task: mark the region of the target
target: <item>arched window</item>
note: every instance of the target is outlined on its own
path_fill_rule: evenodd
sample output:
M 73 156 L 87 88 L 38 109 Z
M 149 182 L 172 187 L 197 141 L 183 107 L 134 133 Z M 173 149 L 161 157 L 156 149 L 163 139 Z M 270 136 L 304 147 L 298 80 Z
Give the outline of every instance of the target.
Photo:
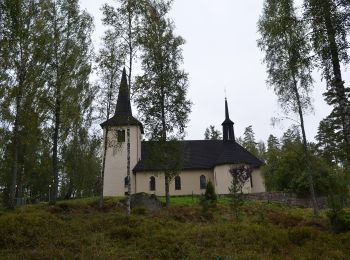
M 200 178 L 200 189 L 206 189 L 206 177 L 203 175 L 201 175 Z
M 181 180 L 180 176 L 176 176 L 175 179 L 175 190 L 181 190 Z
M 151 176 L 149 180 L 149 187 L 150 191 L 155 191 L 156 187 L 156 183 L 155 178 L 154 176 Z
M 120 142 L 125 142 L 125 130 L 117 130 L 117 141 Z
M 128 180 L 128 176 L 127 175 L 124 179 L 124 186 L 127 187 L 129 182 Z

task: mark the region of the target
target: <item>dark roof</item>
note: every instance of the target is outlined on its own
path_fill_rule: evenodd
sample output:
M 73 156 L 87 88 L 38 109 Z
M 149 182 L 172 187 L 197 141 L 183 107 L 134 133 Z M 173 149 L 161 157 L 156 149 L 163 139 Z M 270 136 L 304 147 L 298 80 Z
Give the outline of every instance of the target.
M 223 142 L 222 140 L 192 140 L 190 141 L 179 141 L 183 146 L 185 157 L 183 168 L 183 170 L 188 170 L 211 169 L 218 165 L 243 163 L 251 165 L 254 167 L 261 167 L 264 163 L 241 146 L 234 141 Z M 141 151 L 141 160 L 136 165 L 133 170 L 133 172 L 146 171 L 158 170 L 160 169 L 155 169 L 147 165 L 147 161 L 148 153 L 147 148 L 150 144 L 150 142 L 142 142 Z
M 119 126 L 136 125 L 140 126 L 142 134 L 143 132 L 143 128 L 142 123 L 132 116 L 132 113 L 130 101 L 130 96 L 125 67 L 123 70 L 118 96 L 117 103 L 114 116 L 109 119 L 101 124 L 100 124 L 103 129 L 106 126 Z

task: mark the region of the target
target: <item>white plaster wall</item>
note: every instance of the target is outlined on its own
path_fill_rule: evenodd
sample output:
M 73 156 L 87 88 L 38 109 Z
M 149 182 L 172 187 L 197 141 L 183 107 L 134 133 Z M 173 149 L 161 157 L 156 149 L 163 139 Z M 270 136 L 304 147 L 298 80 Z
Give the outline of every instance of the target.
M 213 183 L 213 174 L 212 170 L 196 170 L 192 171 L 184 171 L 179 174 L 181 178 L 181 190 L 175 190 L 175 181 L 173 180 L 170 185 L 170 195 L 186 195 L 195 194 L 199 195 L 205 192 L 205 189 L 200 189 L 200 176 L 203 175 L 205 176 L 207 181 L 210 179 Z M 136 192 L 143 192 L 151 194 L 154 194 L 158 196 L 165 196 L 165 182 L 163 173 L 145 172 L 136 172 Z M 150 191 L 149 182 L 151 176 L 154 176 L 156 180 L 156 191 Z
M 103 196 L 124 196 L 127 189 L 124 185 L 124 179 L 127 175 L 127 127 L 110 127 L 108 133 L 108 146 L 106 156 L 104 179 L 104 183 Z M 135 179 L 132 170 L 140 158 L 141 156 L 141 132 L 139 126 L 130 126 L 130 172 L 132 193 L 136 192 L 135 191 Z M 125 142 L 118 143 L 116 139 L 116 130 L 125 130 Z M 105 128 L 104 130 L 104 137 L 105 135 Z
M 221 166 L 216 166 L 214 169 L 214 177 L 216 186 L 215 187 L 217 194 L 229 194 L 229 187 L 231 186 L 231 182 L 232 178 L 229 172 L 229 168 L 230 169 L 232 165 L 224 165 L 219 165 Z M 248 180 L 245 184 L 243 188 L 243 193 L 250 193 L 252 192 L 250 180 Z M 238 166 L 240 165 L 233 165 L 233 166 L 239 167 Z
M 256 193 L 265 192 L 266 190 L 264 181 L 264 177 L 263 177 L 261 169 L 255 169 L 252 173 L 252 179 L 253 185 L 251 193 Z

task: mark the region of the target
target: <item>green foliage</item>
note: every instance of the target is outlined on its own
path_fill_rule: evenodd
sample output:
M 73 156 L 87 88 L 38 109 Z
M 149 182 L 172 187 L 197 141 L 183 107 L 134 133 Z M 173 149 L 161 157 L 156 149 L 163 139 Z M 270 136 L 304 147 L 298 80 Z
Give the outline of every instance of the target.
M 0 213 L 0 257 L 6 259 L 41 259 L 45 258 L 56 259 L 65 259 L 80 258 L 84 259 L 99 258 L 130 259 L 142 259 L 146 257 L 153 259 L 195 259 L 199 258 L 208 259 L 242 258 L 251 259 L 278 259 L 283 258 L 300 259 L 345 259 L 350 249 L 349 244 L 349 233 L 335 234 L 329 231 L 326 218 L 321 216 L 316 221 L 309 210 L 265 203 L 250 202 L 242 207 L 242 211 L 245 215 L 241 222 L 235 222 L 227 205 L 219 205 L 213 213 L 213 221 L 209 222 L 201 218 L 201 210 L 195 206 L 174 206 L 145 216 L 141 215 L 134 215 L 126 216 L 122 208 L 115 207 L 118 199 L 108 198 L 105 204 L 114 203 L 114 205 L 104 211 L 99 211 L 97 198 L 90 198 L 59 203 L 55 207 L 64 206 L 67 210 L 59 213 L 51 212 L 46 204 L 27 206 L 13 212 Z M 255 216 L 259 214 L 262 207 L 266 222 L 260 224 L 255 222 Z M 247 241 L 256 241 L 248 244 Z
M 272 135 L 268 138 L 268 148 L 266 154 L 266 165 L 262 168 L 265 179 L 266 187 L 268 191 L 284 191 L 295 192 L 304 196 L 309 194 L 309 184 L 308 175 L 306 172 L 306 166 L 304 158 L 304 149 L 298 129 L 293 128 L 286 131 L 280 141 Z M 309 159 L 308 163 L 314 180 L 315 189 L 318 195 L 323 195 L 328 194 L 329 188 L 329 176 L 334 173 L 336 168 L 330 166 L 323 158 L 319 156 L 313 145 L 310 145 Z
M 207 128 L 206 129 L 204 135 L 204 139 L 207 140 L 221 140 L 222 138 L 222 134 L 219 130 L 215 129 L 215 126 L 213 125 L 211 125 Z
M 323 78 L 326 80 L 328 86 L 327 90 L 324 94 L 326 102 L 334 108 L 329 116 L 335 124 L 333 128 L 340 130 L 341 146 L 346 155 L 347 163 L 347 168 L 350 168 L 350 89 L 345 86 L 342 76 L 341 63 L 348 64 L 349 62 L 348 48 L 349 44 L 349 9 L 350 5 L 349 1 L 327 0 L 304 0 L 304 15 L 309 23 L 312 44 L 316 58 L 317 65 L 321 69 Z
M 174 25 L 166 16 L 170 9 L 170 2 L 154 2 L 146 8 L 145 13 L 142 31 L 139 40 L 142 52 L 141 59 L 141 63 L 143 74 L 136 78 L 135 97 L 135 101 L 145 126 L 146 134 L 151 139 L 157 140 L 175 137 L 182 137 L 188 120 L 188 116 L 191 109 L 191 103 L 187 98 L 188 78 L 187 74 L 182 70 L 180 66 L 183 60 L 181 47 L 184 43 L 184 38 L 174 35 Z
M 332 226 L 333 231 L 337 233 L 346 232 L 350 231 L 350 213 L 343 210 L 334 211 L 332 210 L 327 213 L 327 215 L 328 217 Z
M 258 28 L 260 35 L 258 42 L 258 46 L 265 52 L 265 57 L 264 61 L 267 65 L 268 83 L 274 89 L 282 108 L 286 113 L 291 112 L 300 114 L 304 114 L 306 109 L 311 106 L 309 94 L 312 86 L 312 79 L 311 75 L 312 65 L 310 57 L 311 46 L 306 35 L 306 30 L 305 25 L 299 17 L 297 17 L 293 1 L 285 0 L 266 0 L 264 5 L 263 14 L 259 20 L 258 24 Z
M 238 220 L 240 219 L 240 214 L 241 208 L 243 204 L 243 197 L 242 199 L 243 192 L 243 188 L 244 186 L 251 177 L 252 169 L 251 167 L 244 165 L 240 166 L 236 167 L 232 166 L 229 170 L 229 172 L 232 178 L 231 180 L 231 184 L 229 188 L 230 195 L 231 199 L 231 207 L 234 212 L 237 221 Z
M 245 148 L 254 155 L 257 156 L 258 156 L 259 150 L 258 152 L 257 144 L 255 138 L 255 134 L 251 125 L 247 127 L 246 127 L 243 135 L 244 135 L 242 143 L 242 146 Z
M 212 208 L 216 207 L 217 201 L 217 194 L 215 193 L 215 189 L 213 184 L 210 180 L 207 182 L 205 194 L 200 197 L 200 204 L 202 207 L 203 214 L 208 218 L 212 217 L 211 216 L 210 212 L 209 214 L 209 209 Z
M 0 42 L 1 56 L 0 73 L 0 187 L 5 190 L 6 197 L 15 196 L 25 199 L 27 202 L 47 200 L 48 196 L 49 186 L 52 182 L 54 170 L 55 177 L 59 178 L 65 193 L 65 189 L 67 182 L 71 186 L 72 193 L 79 197 L 82 186 L 86 185 L 83 189 L 87 190 L 99 175 L 95 173 L 99 155 L 96 151 L 97 146 L 95 137 L 90 136 L 93 108 L 92 104 L 95 89 L 90 86 L 89 81 L 91 70 L 91 47 L 92 19 L 86 12 L 79 9 L 78 0 L 46 1 L 37 0 L 29 1 L 18 0 L 12 1 L 1 1 Z M 82 162 L 77 160 L 76 168 L 73 172 L 72 160 L 78 157 L 78 152 L 82 152 L 85 167 L 90 169 L 82 169 Z M 85 143 L 91 145 L 95 150 L 89 153 Z M 95 191 L 91 188 L 90 196 Z M 78 139 L 85 144 L 77 143 Z M 57 167 L 53 167 L 54 160 Z
M 318 131 L 316 136 L 317 144 L 317 148 L 321 156 L 326 160 L 329 165 L 338 166 L 342 166 L 340 167 L 346 168 L 346 149 L 345 144 L 343 141 L 342 132 L 342 128 L 340 123 L 338 119 L 331 115 L 323 119 L 319 124 Z
M 191 110 L 191 103 L 187 98 L 188 78 L 187 74 L 180 67 L 183 60 L 182 51 L 181 47 L 184 43 L 184 39 L 174 34 L 174 24 L 167 16 L 171 6 L 171 1 L 149 1 L 146 5 L 143 11 L 143 18 L 141 31 L 138 39 L 141 49 L 141 66 L 143 73 L 136 78 L 135 91 L 135 101 L 140 115 L 144 123 L 146 135 L 152 140 L 158 141 L 158 149 L 157 153 L 152 153 L 153 161 L 157 161 L 161 162 L 160 166 L 166 165 L 160 169 L 164 169 L 165 183 L 166 205 L 168 206 L 170 202 L 169 187 L 171 181 L 178 173 L 178 165 L 183 162 L 172 158 L 171 153 L 167 149 L 168 141 L 175 141 L 183 138 L 188 120 L 188 116 Z M 174 148 L 177 142 L 171 142 Z M 182 153 L 181 149 L 176 149 Z M 184 157 L 175 155 L 177 157 Z

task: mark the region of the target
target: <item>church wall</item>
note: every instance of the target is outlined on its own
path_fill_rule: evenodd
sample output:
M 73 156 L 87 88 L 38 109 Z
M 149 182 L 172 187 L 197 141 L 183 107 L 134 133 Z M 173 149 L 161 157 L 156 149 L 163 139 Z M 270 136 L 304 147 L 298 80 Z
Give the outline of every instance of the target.
M 207 181 L 210 179 L 213 183 L 213 174 L 212 170 L 194 170 L 192 171 L 182 171 L 179 175 L 181 179 L 181 190 L 175 190 L 175 181 L 173 180 L 170 184 L 170 194 L 174 196 L 187 195 L 195 194 L 199 195 L 205 192 L 205 189 L 200 189 L 200 176 L 203 175 L 205 176 Z M 158 196 L 165 196 L 165 185 L 164 174 L 160 173 L 148 172 L 136 172 L 136 192 L 144 192 L 150 194 L 154 194 Z M 154 175 L 156 182 L 156 187 L 155 191 L 150 191 L 150 177 Z
M 252 176 L 253 184 L 252 193 L 257 193 L 264 192 L 266 191 L 264 181 L 264 177 L 263 177 L 261 169 L 259 168 L 260 169 L 256 169 L 252 172 Z
M 106 157 L 106 162 L 104 182 L 103 196 L 124 196 L 127 189 L 124 185 L 124 179 L 127 175 L 127 131 L 126 127 L 110 127 L 108 134 L 108 145 Z M 141 134 L 139 126 L 130 126 L 130 172 L 132 193 L 136 192 L 135 191 L 135 180 L 132 171 L 137 162 L 140 158 L 141 154 Z M 117 130 L 125 130 L 125 142 L 117 142 L 116 133 Z M 104 137 L 105 135 L 105 128 L 104 130 Z
M 216 166 L 214 169 L 215 189 L 218 195 L 219 194 L 229 194 L 229 187 L 231 186 L 231 182 L 232 178 L 229 172 L 229 170 L 232 165 L 224 165 Z M 249 181 L 244 185 L 243 189 L 243 193 L 249 193 L 253 192 L 250 181 Z M 238 167 L 240 165 L 234 165 Z M 254 181 L 253 179 L 253 183 L 254 185 Z

